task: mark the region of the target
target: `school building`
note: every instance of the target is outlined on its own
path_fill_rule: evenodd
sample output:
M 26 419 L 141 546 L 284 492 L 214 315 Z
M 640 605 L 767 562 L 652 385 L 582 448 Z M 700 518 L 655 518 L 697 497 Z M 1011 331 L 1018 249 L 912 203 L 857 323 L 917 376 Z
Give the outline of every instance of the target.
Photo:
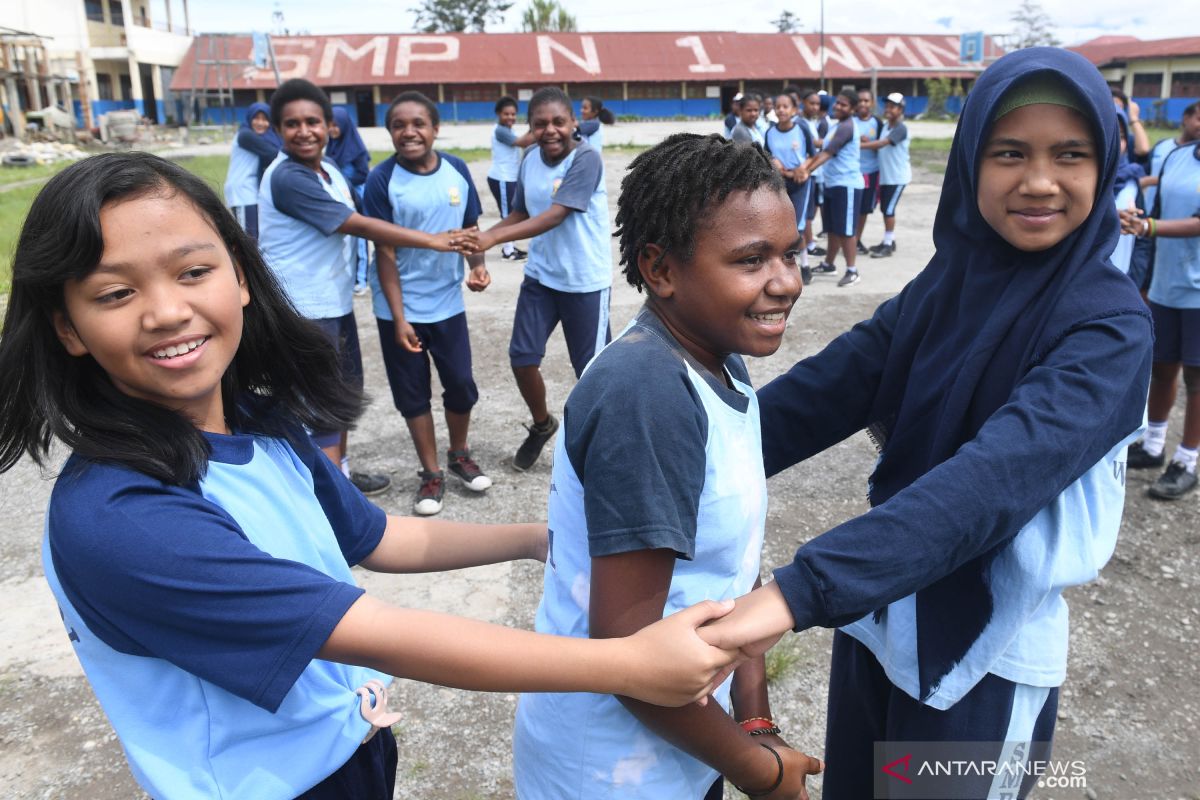
M 0 103 L 18 131 L 23 125 L 23 113 L 55 105 L 74 111 L 78 124 L 92 128 L 100 115 L 115 109 L 133 109 L 159 123 L 172 121 L 175 103 L 168 90 L 176 69 L 191 45 L 188 0 L 3 0 L 0 4 Z
M 898 91 L 911 98 L 909 113 L 920 113 L 926 106 L 924 79 L 942 76 L 959 79 L 966 89 L 979 67 L 960 63 L 959 36 L 939 34 L 753 34 L 726 32 L 612 32 L 600 33 L 399 34 L 271 37 L 275 65 L 238 66 L 254 59 L 252 37 L 221 35 L 221 49 L 231 66 L 223 72 L 212 65 L 214 46 L 199 35 L 174 76 L 170 89 L 182 97 L 199 88 L 212 92 L 218 80 L 232 87 L 232 102 L 196 109 L 206 121 L 239 120 L 250 103 L 265 100 L 279 81 L 301 76 L 322 87 L 362 125 L 381 125 L 390 100 L 405 90 L 419 90 L 437 102 L 444 121 L 493 120 L 494 101 L 507 93 L 523 103 L 542 85 L 560 85 L 577 101 L 585 95 L 599 96 L 615 115 L 652 118 L 707 117 L 723 113 L 736 93 L 750 89 L 776 91 L 790 83 L 836 91 L 846 86 L 870 87 L 873 81 L 878 95 Z M 1000 48 L 989 39 L 984 45 L 984 58 L 999 57 Z
M 1143 118 L 1160 123 L 1179 124 L 1183 109 L 1200 98 L 1200 37 L 1184 37 L 1146 41 L 1129 36 L 1104 36 L 1070 48 L 1083 55 L 1098 67 L 1107 80 L 1137 102 Z

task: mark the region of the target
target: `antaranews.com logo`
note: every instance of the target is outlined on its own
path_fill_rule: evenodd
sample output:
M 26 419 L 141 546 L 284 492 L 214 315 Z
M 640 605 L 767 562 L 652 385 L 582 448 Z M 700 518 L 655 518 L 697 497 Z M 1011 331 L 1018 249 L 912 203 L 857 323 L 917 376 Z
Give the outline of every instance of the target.
M 1014 800 L 1036 787 L 1044 789 L 1083 789 L 1087 787 L 1087 768 L 1083 760 L 1051 759 L 1049 742 L 875 742 L 874 797 L 878 800 L 958 800 L 965 797 L 977 797 L 992 800 Z

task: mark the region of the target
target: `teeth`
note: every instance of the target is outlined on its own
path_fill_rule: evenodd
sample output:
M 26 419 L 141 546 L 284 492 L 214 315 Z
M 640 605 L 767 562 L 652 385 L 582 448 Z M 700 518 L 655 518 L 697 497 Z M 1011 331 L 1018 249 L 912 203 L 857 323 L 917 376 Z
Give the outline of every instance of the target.
M 177 345 L 169 346 L 163 349 L 153 352 L 153 357 L 157 359 L 165 359 L 175 357 L 191 351 L 195 349 L 206 341 L 207 336 L 195 340 Z
M 781 321 L 784 317 L 783 312 L 774 312 L 776 313 L 764 314 L 752 314 L 749 316 L 753 319 L 766 322 L 776 322 Z

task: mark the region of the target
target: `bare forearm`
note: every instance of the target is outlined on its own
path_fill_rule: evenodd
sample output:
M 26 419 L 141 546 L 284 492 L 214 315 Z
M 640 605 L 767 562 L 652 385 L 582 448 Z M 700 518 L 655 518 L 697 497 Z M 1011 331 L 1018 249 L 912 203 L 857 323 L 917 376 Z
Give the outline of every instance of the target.
M 402 286 L 398 274 L 398 268 L 393 249 L 385 245 L 378 245 L 376 249 L 376 256 L 377 272 L 380 288 L 391 311 L 394 320 L 405 320 Z
M 1155 224 L 1154 235 L 1158 237 L 1175 238 L 1190 238 L 1200 236 L 1200 217 L 1193 217 L 1179 219 L 1156 219 Z
M 354 212 L 338 230 L 341 232 L 372 240 L 378 245 L 387 245 L 399 247 L 433 248 L 434 238 L 430 233 L 401 227 L 382 220 L 355 213 Z
M 373 552 L 361 562 L 364 567 L 378 572 L 409 573 L 442 571 L 522 559 L 544 560 L 547 546 L 547 529 L 544 523 L 495 525 L 467 523 L 422 518 L 389 516 L 383 539 Z
M 490 239 L 489 246 L 506 242 L 532 238 L 552 229 L 562 222 L 571 211 L 564 206 L 553 204 L 550 209 L 534 217 L 525 216 L 521 219 L 515 219 L 517 212 L 510 215 L 487 231 L 485 235 Z

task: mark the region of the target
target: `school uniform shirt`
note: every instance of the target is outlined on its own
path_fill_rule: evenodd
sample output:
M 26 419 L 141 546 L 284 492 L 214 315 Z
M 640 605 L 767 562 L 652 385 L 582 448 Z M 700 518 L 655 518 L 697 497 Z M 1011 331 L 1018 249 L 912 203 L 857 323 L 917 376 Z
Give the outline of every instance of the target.
M 548 509 L 550 543 L 535 630 L 583 638 L 588 637 L 591 558 L 650 549 L 670 549 L 677 555 L 663 616 L 707 598 L 726 599 L 748 591 L 757 579 L 767 504 L 756 400 L 741 358 L 734 355 L 724 365 L 728 386 L 694 363 L 650 310 L 644 308 L 627 329 L 588 366 L 567 402 L 562 429 L 557 439 Z M 518 797 L 528 800 L 547 798 L 701 798 L 718 777 L 717 772 L 673 746 L 644 726 L 613 696 L 587 693 L 530 693 L 520 696 L 514 731 L 514 776 Z M 730 679 L 714 692 L 714 701 L 729 709 Z
M 551 165 L 544 162 L 539 148 L 531 147 L 522 161 L 512 208 L 533 218 L 548 210 L 553 203 L 572 210 L 559 225 L 531 239 L 524 274 L 549 288 L 564 292 L 585 293 L 607 288 L 612 284 L 611 237 L 602 157 L 588 144 L 581 142 L 557 164 Z
M 828 132 L 828 128 L 824 119 L 818 118 L 810 119 L 801 115 L 797 117 L 797 120 L 808 126 L 811 138 L 814 143 L 819 140 L 823 141 Z M 824 181 L 823 170 L 819 168 L 812 173 L 811 178 L 816 184 L 823 185 Z
M 242 128 L 238 133 L 232 145 L 226 180 L 223 188 L 225 203 L 232 208 L 252 206 L 258 203 L 259 180 L 264 171 L 263 162 L 269 164 L 279 152 L 279 148 L 266 138 L 247 128 Z
M 773 158 L 778 159 L 785 169 L 791 170 L 802 164 L 812 152 L 811 140 L 807 138 L 800 124 L 794 124 L 787 132 L 782 131 L 776 126 L 771 126 L 765 136 L 765 146 Z
M 746 126 L 743 122 L 739 120 L 732 130 L 731 134 L 729 138 L 734 141 L 745 142 L 752 142 L 763 146 L 764 142 L 763 133 L 759 130 L 757 126 L 753 127 Z
M 863 178 L 860 159 L 861 149 L 854 122 L 848 119 L 838 124 L 831 132 L 824 143 L 824 150 L 834 156 L 819 167 L 819 171 L 824 172 L 824 185 L 828 187 L 844 187 L 850 189 L 863 189 Z
M 349 569 L 378 547 L 387 519 L 297 430 L 296 444 L 268 436 L 203 434 L 213 450 L 206 475 L 196 484 L 175 487 L 125 467 L 70 458 L 52 491 L 42 548 L 44 568 L 71 642 L 99 702 L 120 739 L 134 777 L 149 795 L 174 800 L 269 800 L 295 797 L 337 770 L 354 753 L 371 726 L 361 717 L 356 689 L 373 678 L 387 684 L 391 678 L 373 670 L 316 659 L 317 652 L 361 592 Z
M 367 179 L 364 198 L 365 211 L 370 216 L 410 229 L 433 233 L 475 225 L 482 212 L 480 200 L 465 162 L 455 156 L 437 152 L 438 164 L 432 173 L 420 174 L 410 171 L 394 156 L 373 169 Z M 465 312 L 461 287 L 464 275 L 464 258 L 459 252 L 437 252 L 430 249 L 395 247 L 394 251 L 402 290 L 405 319 L 414 323 L 436 323 Z M 369 275 L 375 317 L 390 321 L 394 318 L 379 282 L 377 265 L 373 263 Z
M 511 127 L 505 126 L 497 123 L 493 129 L 491 141 L 492 162 L 487 177 L 505 183 L 511 183 L 517 180 L 519 170 L 522 157 L 522 149 L 517 146 L 518 137 Z
M 350 313 L 352 309 L 355 264 L 352 237 L 336 232 L 356 210 L 355 198 L 348 184 L 331 160 L 323 160 L 324 177 L 281 152 L 265 173 L 259 189 L 259 245 L 265 258 L 299 312 L 309 319 L 338 318 Z
M 767 130 L 771 125 L 771 122 L 765 114 L 760 114 L 755 123 L 755 127 L 758 132 L 765 137 Z
M 1148 175 L 1153 176 L 1158 176 L 1166 156 L 1179 145 L 1175 137 L 1168 137 L 1155 143 L 1148 154 L 1149 166 Z M 1150 215 L 1157 193 L 1157 187 L 1151 186 L 1145 189 L 1144 194 L 1146 206 L 1145 212 Z
M 867 136 L 869 141 L 880 138 L 881 123 L 877 117 L 872 116 L 864 120 L 855 115 L 852 117 L 855 127 L 855 133 L 861 142 L 861 136 Z M 869 175 L 879 171 L 878 151 L 860 148 L 860 166 L 862 174 Z
M 1200 309 L 1200 237 L 1176 238 L 1156 238 L 1154 269 L 1148 296 L 1155 304 L 1178 309 Z M 1158 188 L 1160 213 L 1157 218 L 1162 220 L 1181 219 L 1200 215 L 1200 143 L 1193 143 L 1174 149 L 1164 161 Z
M 597 119 L 584 120 L 579 123 L 577 127 L 581 140 L 586 142 L 599 152 L 602 151 L 604 141 L 603 130 L 603 124 Z
M 911 182 L 910 143 L 907 128 L 903 121 L 898 121 L 894 128 L 886 121 L 879 138 L 888 140 L 892 143 L 876 151 L 878 159 L 881 185 L 906 185 Z
M 1128 275 L 1136 237 L 1136 234 L 1121 234 L 1111 257 L 1112 264 Z M 1114 196 L 1116 209 L 1120 211 L 1135 206 L 1139 192 L 1139 188 L 1135 179 L 1126 183 Z

